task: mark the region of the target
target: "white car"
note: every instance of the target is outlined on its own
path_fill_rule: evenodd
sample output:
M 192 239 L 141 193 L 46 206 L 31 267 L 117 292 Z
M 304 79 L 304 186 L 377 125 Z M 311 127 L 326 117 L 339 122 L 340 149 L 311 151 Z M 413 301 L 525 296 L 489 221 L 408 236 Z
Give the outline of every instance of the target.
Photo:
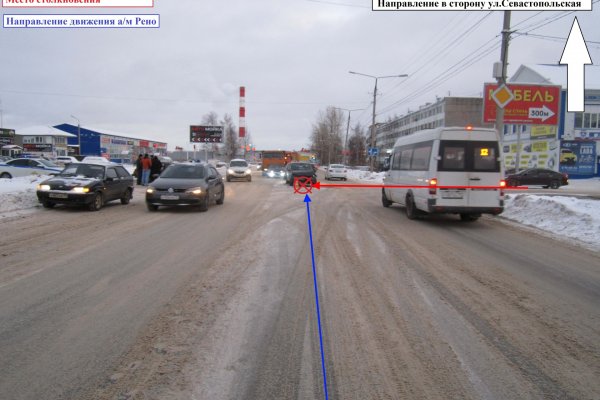
M 104 157 L 94 156 L 87 156 L 83 158 L 81 162 L 86 163 L 97 163 L 95 164 L 102 163 L 112 163 L 111 161 Z
M 233 179 L 240 179 L 247 180 L 249 183 L 252 179 L 252 172 L 250 167 L 246 160 L 242 159 L 232 159 L 227 170 L 226 175 L 226 179 L 229 183 Z
M 72 163 L 76 163 L 80 162 L 74 157 L 70 156 L 57 156 L 55 160 L 55 163 L 60 166 L 65 166 Z
M 327 168 L 326 170 L 325 177 L 326 180 L 335 179 L 347 180 L 347 167 L 341 164 L 330 164 Z
M 61 172 L 63 168 L 45 159 L 39 159 L 22 158 L 18 159 L 14 159 L 0 165 L 0 178 L 10 179 L 14 177 L 18 177 L 32 175 L 46 175 L 57 174 Z

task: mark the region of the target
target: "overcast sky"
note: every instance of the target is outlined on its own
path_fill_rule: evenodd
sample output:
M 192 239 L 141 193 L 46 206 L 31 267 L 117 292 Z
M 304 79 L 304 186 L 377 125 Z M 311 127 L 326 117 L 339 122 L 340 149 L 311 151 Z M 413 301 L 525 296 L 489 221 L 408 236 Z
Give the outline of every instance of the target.
M 228 112 L 238 124 L 238 86 L 246 86 L 246 125 L 257 149 L 299 149 L 308 145 L 311 128 L 319 112 L 329 106 L 366 110 L 352 113 L 352 125 L 358 121 L 366 126 L 370 123 L 374 79 L 350 74 L 351 70 L 375 76 L 409 74 L 408 78 L 379 79 L 377 105 L 378 121 L 413 110 L 439 96 L 480 96 L 485 81 L 492 81 L 492 64 L 500 58 L 500 36 L 503 12 L 372 12 L 370 0 L 311 1 L 307 0 L 156 0 L 154 9 L 83 10 L 37 9 L 2 9 L 3 13 L 159 13 L 161 22 L 160 29 L 0 29 L 0 97 L 4 128 L 17 128 L 41 124 L 77 123 L 70 115 L 78 118 L 83 126 L 97 127 L 129 135 L 168 142 L 170 150 L 179 145 L 189 149 L 189 125 L 200 124 L 203 115 L 213 111 L 221 117 Z M 600 64 L 600 5 L 597 1 L 594 11 L 570 13 L 562 12 L 513 12 L 511 26 L 515 33 L 509 49 L 509 75 L 521 64 L 556 64 L 561 56 L 566 38 L 576 15 L 588 46 L 593 63 Z

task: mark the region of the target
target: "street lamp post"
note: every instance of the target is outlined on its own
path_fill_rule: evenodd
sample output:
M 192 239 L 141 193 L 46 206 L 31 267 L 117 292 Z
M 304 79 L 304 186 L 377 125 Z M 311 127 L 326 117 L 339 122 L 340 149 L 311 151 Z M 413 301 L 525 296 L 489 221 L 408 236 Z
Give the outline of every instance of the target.
M 335 109 L 341 110 L 343 111 L 347 111 L 348 113 L 347 127 L 346 132 L 344 144 L 344 154 L 343 161 L 344 165 L 348 164 L 347 154 L 348 150 L 348 138 L 349 128 L 350 124 L 351 112 L 356 111 L 361 111 L 365 109 L 347 109 L 335 107 Z
M 373 97 L 373 107 L 372 120 L 370 140 L 370 148 L 375 148 L 375 124 L 376 106 L 377 84 L 379 79 L 387 78 L 406 77 L 409 75 L 405 74 L 385 76 L 375 76 L 357 72 L 349 71 L 349 73 L 369 77 L 375 79 L 375 83 Z M 374 161 L 375 157 L 371 155 L 370 160 L 370 171 L 373 172 L 374 170 Z
M 76 117 L 72 115 L 71 116 L 72 118 L 76 120 L 77 120 L 78 125 L 78 155 L 81 155 L 81 147 L 80 124 L 80 120 Z

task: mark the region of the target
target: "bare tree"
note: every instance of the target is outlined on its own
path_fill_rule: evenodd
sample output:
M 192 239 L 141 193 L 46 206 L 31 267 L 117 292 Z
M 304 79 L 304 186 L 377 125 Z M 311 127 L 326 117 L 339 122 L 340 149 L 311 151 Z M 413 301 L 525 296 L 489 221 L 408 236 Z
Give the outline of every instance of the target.
M 363 128 L 358 122 L 352 129 L 352 135 L 348 141 L 348 148 L 350 152 L 349 159 L 349 164 L 354 166 L 359 165 L 366 165 L 366 150 L 367 138 L 364 127 Z
M 216 112 L 212 111 L 202 117 L 202 125 L 211 126 L 219 126 L 218 115 Z M 205 144 L 212 152 L 214 157 L 221 152 L 222 144 L 216 143 L 209 144 Z
M 318 158 L 322 164 L 328 164 L 342 161 L 342 156 L 343 142 L 342 137 L 342 133 L 344 125 L 342 120 L 344 120 L 342 111 L 330 106 L 324 111 L 320 111 L 316 122 L 313 126 L 311 136 L 311 150 L 316 153 Z
M 239 144 L 237 128 L 233 122 L 233 118 L 229 114 L 225 114 L 221 123 L 224 129 L 224 143 L 225 155 L 229 161 L 230 160 L 235 157 L 237 153 L 239 148 Z

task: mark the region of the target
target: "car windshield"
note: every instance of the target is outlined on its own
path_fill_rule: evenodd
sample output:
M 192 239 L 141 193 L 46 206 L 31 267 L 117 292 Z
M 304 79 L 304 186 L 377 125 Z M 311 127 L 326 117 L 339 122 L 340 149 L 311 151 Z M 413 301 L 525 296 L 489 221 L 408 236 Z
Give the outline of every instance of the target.
M 39 159 L 38 161 L 48 167 L 59 167 L 56 164 L 50 161 L 42 159 Z
M 343 169 L 344 167 L 344 165 L 337 164 L 333 164 L 329 167 L 332 168 L 339 169 Z
M 79 176 L 87 178 L 103 179 L 104 175 L 104 167 L 99 165 L 87 164 L 70 164 L 61 172 L 60 176 Z
M 199 165 L 170 165 L 160 176 L 161 178 L 180 179 L 200 179 L 205 178 L 204 167 Z
M 295 164 L 291 164 L 291 169 L 294 170 L 307 170 L 312 169 L 312 165 L 310 164 L 301 163 L 297 163 Z
M 231 161 L 230 164 L 231 167 L 246 167 L 248 166 L 247 162 L 243 161 Z

